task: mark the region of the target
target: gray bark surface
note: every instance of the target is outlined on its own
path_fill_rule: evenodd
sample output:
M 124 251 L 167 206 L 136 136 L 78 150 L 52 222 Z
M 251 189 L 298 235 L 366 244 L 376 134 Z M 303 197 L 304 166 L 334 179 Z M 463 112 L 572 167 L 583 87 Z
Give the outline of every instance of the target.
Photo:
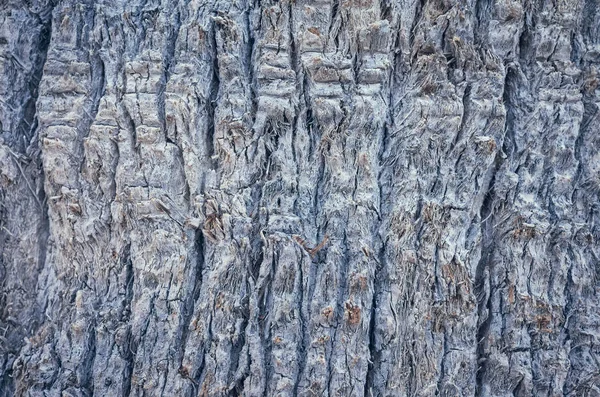
M 0 0 L 0 396 L 600 396 L 600 88 L 600 4 L 598 0 L 234 0 Z

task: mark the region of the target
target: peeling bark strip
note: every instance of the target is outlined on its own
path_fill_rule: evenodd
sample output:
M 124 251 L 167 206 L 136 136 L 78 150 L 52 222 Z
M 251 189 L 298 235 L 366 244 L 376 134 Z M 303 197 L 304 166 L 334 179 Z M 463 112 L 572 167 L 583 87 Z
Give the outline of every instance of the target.
M 600 396 L 600 214 L 600 7 L 596 0 L 532 1 L 268 0 L 256 1 L 150 0 L 6 0 L 0 8 L 0 396 L 78 396 Z

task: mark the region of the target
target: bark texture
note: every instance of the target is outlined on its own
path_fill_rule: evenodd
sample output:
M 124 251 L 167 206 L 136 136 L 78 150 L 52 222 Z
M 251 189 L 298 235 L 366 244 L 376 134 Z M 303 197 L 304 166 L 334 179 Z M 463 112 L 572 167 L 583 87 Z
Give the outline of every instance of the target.
M 600 88 L 600 2 L 591 0 L 0 0 L 0 359 L 0 396 L 600 396 Z

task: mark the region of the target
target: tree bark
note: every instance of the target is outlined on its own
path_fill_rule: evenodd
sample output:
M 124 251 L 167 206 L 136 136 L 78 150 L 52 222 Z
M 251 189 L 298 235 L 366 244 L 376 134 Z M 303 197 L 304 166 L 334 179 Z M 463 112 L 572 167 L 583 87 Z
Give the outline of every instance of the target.
M 600 115 L 600 3 L 596 0 L 317 0 L 214 0 L 0 0 L 0 284 L 0 396 L 600 396 Z

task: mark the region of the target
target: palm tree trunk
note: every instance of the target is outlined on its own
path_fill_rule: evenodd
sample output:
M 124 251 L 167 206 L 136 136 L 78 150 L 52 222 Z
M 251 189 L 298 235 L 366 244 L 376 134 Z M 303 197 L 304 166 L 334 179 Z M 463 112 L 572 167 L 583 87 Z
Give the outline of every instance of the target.
M 597 0 L 406 1 L 402 0 L 215 0 L 0 0 L 0 233 L 0 396 L 600 396 L 600 179 L 599 131 L 600 5 Z

